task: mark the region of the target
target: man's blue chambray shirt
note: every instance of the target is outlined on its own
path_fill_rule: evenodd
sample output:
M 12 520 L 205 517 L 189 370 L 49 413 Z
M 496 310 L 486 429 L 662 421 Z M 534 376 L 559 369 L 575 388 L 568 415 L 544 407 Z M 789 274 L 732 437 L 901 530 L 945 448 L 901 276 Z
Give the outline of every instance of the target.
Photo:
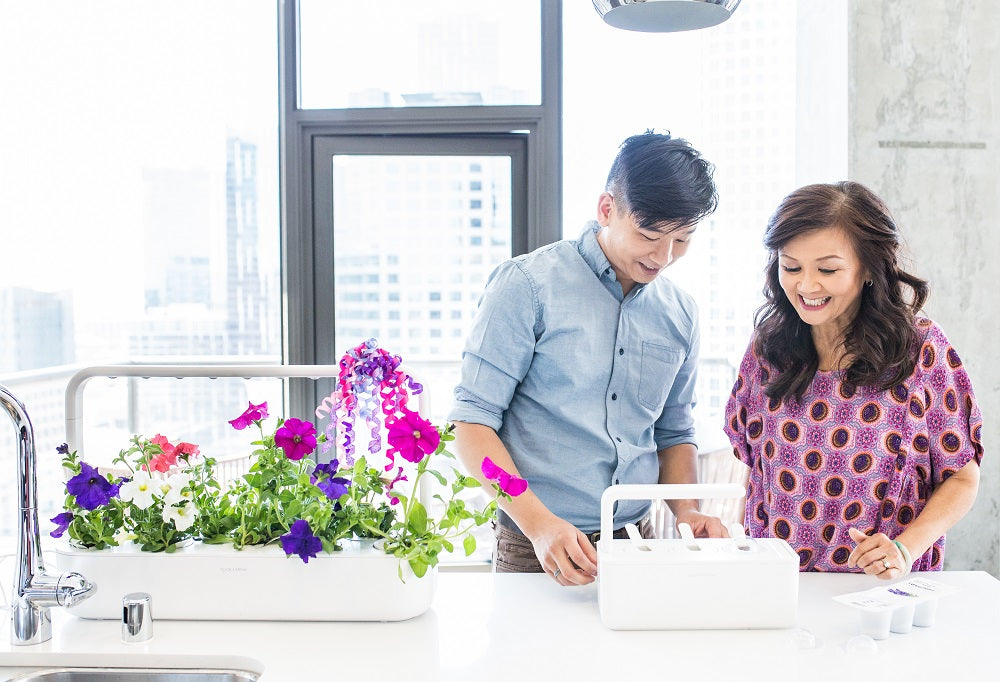
M 552 512 L 586 532 L 600 529 L 600 496 L 611 483 L 657 483 L 659 471 L 657 450 L 683 443 L 694 443 L 693 409 L 699 337 L 697 308 L 692 298 L 662 276 L 647 285 L 636 284 L 626 297 L 597 240 L 598 223 L 590 222 L 577 240 L 563 240 L 498 265 L 488 280 L 463 356 L 461 383 L 455 389 L 456 401 L 447 419 L 485 425 L 495 429 L 531 489 Z M 648 501 L 620 501 L 614 527 L 638 521 L 648 511 Z

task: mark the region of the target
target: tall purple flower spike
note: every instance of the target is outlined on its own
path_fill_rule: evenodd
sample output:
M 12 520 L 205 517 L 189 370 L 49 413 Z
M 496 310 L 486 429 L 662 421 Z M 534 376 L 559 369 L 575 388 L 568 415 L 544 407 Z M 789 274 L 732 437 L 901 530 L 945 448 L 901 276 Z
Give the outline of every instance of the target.
M 318 418 L 329 416 L 329 422 L 325 430 L 326 440 L 322 451 L 327 452 L 332 447 L 336 447 L 336 455 L 347 466 L 353 466 L 358 442 L 357 428 L 362 422 L 371 436 L 364 450 L 373 455 L 383 450 L 381 435 L 383 421 L 389 422 L 404 413 L 409 395 L 422 393 L 423 387 L 400 369 L 401 358 L 379 347 L 376 340 L 372 338 L 350 350 L 341 358 L 337 387 L 315 411 Z M 387 454 L 386 472 L 395 465 L 392 452 Z

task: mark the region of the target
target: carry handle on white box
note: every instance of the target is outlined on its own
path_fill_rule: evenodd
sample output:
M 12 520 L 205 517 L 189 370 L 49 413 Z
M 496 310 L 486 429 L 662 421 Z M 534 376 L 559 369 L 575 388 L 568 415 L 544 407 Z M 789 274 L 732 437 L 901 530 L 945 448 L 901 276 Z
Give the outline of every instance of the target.
M 599 565 L 598 590 L 602 622 L 610 629 L 635 630 L 783 628 L 795 626 L 798 592 L 798 556 L 785 541 L 774 538 L 696 538 L 684 528 L 680 539 L 647 539 L 640 542 L 613 538 L 615 503 L 620 500 L 739 498 L 745 495 L 744 487 L 734 484 L 651 484 L 647 485 L 614 485 L 605 490 L 601 502 L 601 538 L 597 544 Z M 736 524 L 737 534 L 742 536 L 742 528 Z

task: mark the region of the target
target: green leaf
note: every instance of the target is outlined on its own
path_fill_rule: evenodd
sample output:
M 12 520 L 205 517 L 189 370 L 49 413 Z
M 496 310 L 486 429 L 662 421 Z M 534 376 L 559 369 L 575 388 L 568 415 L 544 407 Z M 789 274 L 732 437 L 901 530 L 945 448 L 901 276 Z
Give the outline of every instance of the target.
M 433 469 L 426 469 L 427 472 L 435 477 L 441 486 L 447 486 L 447 481 L 445 477 L 439 472 Z
M 426 574 L 429 566 L 428 562 L 421 558 L 409 559 L 409 564 L 416 577 L 421 578 Z
M 427 529 L 427 512 L 425 507 L 418 501 L 414 501 L 409 513 L 407 523 L 408 528 L 417 535 L 423 535 Z
M 471 534 L 467 534 L 463 541 L 463 548 L 466 556 L 471 556 L 476 549 L 477 543 L 475 536 Z

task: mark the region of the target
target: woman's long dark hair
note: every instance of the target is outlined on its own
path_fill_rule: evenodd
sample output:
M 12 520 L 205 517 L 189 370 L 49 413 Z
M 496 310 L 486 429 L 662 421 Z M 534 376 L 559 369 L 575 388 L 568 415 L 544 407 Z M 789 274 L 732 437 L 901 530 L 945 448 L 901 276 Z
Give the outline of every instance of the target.
M 766 268 L 765 303 L 755 313 L 754 351 L 775 369 L 764 391 L 773 400 L 784 401 L 792 397 L 799 402 L 815 376 L 819 362 L 809 325 L 802 321 L 779 283 L 779 250 L 793 238 L 817 229 L 839 227 L 847 234 L 869 279 L 862 288 L 860 309 L 844 337 L 844 352 L 853 359 L 844 376 L 844 381 L 853 386 L 876 386 L 882 391 L 899 384 L 911 374 L 916 364 L 920 340 L 915 325 L 915 316 L 925 303 L 929 290 L 927 282 L 902 270 L 897 259 L 900 242 L 898 229 L 885 204 L 870 190 L 855 181 L 804 186 L 785 197 L 768 222 L 763 243 L 770 253 Z M 912 294 L 908 301 L 904 296 L 904 285 Z

